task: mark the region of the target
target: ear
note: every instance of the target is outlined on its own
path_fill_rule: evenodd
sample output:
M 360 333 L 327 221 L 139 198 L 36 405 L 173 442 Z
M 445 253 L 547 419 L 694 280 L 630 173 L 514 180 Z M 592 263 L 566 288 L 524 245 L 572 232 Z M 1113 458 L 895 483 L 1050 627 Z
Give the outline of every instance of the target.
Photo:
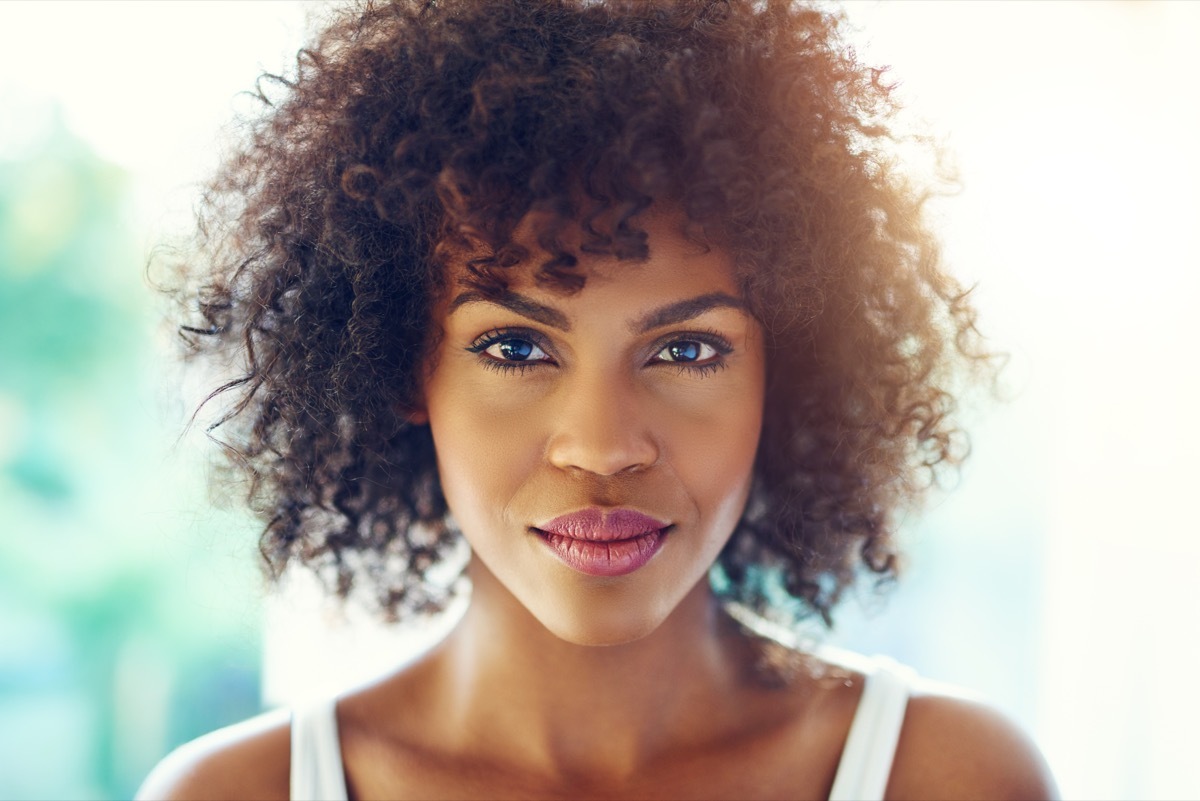
M 412 392 L 408 393 L 409 397 L 408 401 L 396 401 L 395 406 L 395 412 L 398 417 L 408 424 L 415 426 L 427 425 L 429 421 L 426 394 L 426 383 L 429 377 L 431 368 L 429 361 L 425 360 L 417 372 L 417 385 Z
M 424 398 L 417 398 L 413 404 L 396 403 L 394 409 L 397 416 L 406 423 L 415 426 L 426 425 L 429 421 L 429 417 L 424 402 Z

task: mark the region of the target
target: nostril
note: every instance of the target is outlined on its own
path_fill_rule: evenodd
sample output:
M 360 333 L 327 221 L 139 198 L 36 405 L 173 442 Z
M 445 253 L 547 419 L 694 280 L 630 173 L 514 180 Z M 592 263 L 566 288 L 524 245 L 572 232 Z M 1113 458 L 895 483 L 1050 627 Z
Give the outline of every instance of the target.
M 625 475 L 643 472 L 658 460 L 657 450 L 650 441 L 639 442 L 630 440 L 602 442 L 563 437 L 551 445 L 548 454 L 548 461 L 561 469 L 605 476 Z

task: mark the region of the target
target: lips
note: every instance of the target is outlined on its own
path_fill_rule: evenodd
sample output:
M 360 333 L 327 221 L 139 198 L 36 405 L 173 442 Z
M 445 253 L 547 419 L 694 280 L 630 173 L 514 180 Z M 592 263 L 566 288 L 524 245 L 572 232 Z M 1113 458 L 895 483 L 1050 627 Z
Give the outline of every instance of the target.
M 594 507 L 561 516 L 533 528 L 554 554 L 569 567 L 586 574 L 596 576 L 619 576 L 634 572 L 646 564 L 659 551 L 671 524 L 630 509 L 617 509 L 605 510 Z

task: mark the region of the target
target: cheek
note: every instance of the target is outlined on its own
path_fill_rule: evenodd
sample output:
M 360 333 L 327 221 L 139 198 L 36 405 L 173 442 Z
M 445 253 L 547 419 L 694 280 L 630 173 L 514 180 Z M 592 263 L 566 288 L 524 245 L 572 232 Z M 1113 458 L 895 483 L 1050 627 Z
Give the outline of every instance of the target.
M 761 331 L 755 327 L 746 330 L 741 358 L 727 373 L 719 373 L 701 381 L 689 392 L 676 398 L 676 414 L 667 418 L 676 429 L 672 434 L 672 464 L 703 515 L 707 517 L 714 533 L 729 535 L 742 515 L 752 482 L 754 467 L 762 432 L 766 374 Z
M 714 537 L 725 538 L 740 519 L 750 489 L 762 425 L 763 385 L 753 373 L 744 384 L 701 402 L 696 393 L 689 399 L 692 403 L 676 405 L 673 414 L 666 416 L 660 430 L 669 453 L 670 468 L 677 476 L 694 504 L 704 526 Z
M 430 425 L 434 441 L 442 487 L 452 512 L 461 525 L 467 526 L 488 510 L 502 509 L 520 485 L 521 477 L 537 467 L 540 455 L 532 419 L 518 406 L 500 402 L 462 371 L 448 371 L 443 375 L 436 375 L 430 382 L 426 394 Z
M 730 531 L 741 515 L 750 487 L 761 427 L 761 415 L 747 414 L 723 418 L 719 424 L 704 429 L 704 433 L 694 432 L 690 438 L 681 440 L 679 458 L 673 461 L 675 468 L 689 487 L 703 514 L 720 527 L 728 526 Z

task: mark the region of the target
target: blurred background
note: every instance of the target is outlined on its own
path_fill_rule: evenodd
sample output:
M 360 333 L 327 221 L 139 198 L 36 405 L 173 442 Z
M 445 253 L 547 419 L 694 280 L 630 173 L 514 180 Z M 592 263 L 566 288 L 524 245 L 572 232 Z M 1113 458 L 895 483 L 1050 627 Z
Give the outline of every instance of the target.
M 889 653 L 932 677 L 975 689 L 1027 728 L 1043 748 L 1067 798 L 1200 798 L 1193 757 L 1200 746 L 1200 530 L 1191 503 L 1200 474 L 1200 316 L 1195 307 L 1200 287 L 1200 100 L 1191 71 L 1200 31 L 1200 4 L 1177 2 L 912 3 L 862 1 L 847 5 L 857 49 L 867 62 L 891 65 L 912 119 L 942 140 L 958 169 L 962 190 L 932 205 L 952 266 L 976 290 L 985 334 L 1011 355 L 1007 402 L 969 405 L 975 452 L 958 485 L 907 526 L 909 575 L 886 604 L 868 597 L 849 605 L 830 641 L 859 650 Z M 445 629 L 384 630 L 353 611 L 339 615 L 300 581 L 270 600 L 258 584 L 254 523 L 206 495 L 203 436 L 180 438 L 187 415 L 145 270 L 153 248 L 187 230 L 195 183 L 215 162 L 217 136 L 261 71 L 286 69 L 314 5 L 297 2 L 0 2 L 0 799 L 128 798 L 152 764 L 178 743 L 262 709 L 321 694 L 395 665 Z

